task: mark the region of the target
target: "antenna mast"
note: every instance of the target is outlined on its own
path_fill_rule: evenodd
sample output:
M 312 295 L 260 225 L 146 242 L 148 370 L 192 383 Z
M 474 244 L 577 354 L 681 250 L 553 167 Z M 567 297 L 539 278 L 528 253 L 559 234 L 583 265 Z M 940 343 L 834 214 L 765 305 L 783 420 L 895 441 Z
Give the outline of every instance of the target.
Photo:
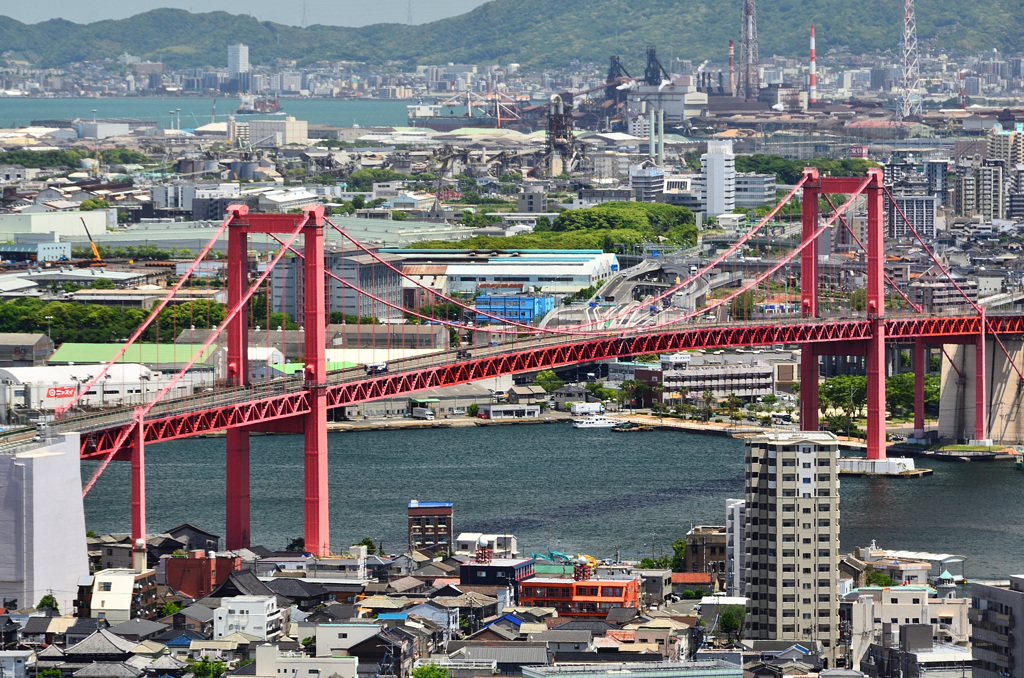
M 745 101 L 756 100 L 760 90 L 758 44 L 756 26 L 755 0 L 744 0 L 741 31 L 740 76 L 740 95 Z
M 900 118 L 905 118 L 911 115 L 920 115 L 922 110 L 921 99 L 919 95 L 920 87 L 920 75 L 916 33 L 916 23 L 914 5 L 914 0 L 905 0 L 905 11 L 902 42 L 902 89 L 899 107 Z

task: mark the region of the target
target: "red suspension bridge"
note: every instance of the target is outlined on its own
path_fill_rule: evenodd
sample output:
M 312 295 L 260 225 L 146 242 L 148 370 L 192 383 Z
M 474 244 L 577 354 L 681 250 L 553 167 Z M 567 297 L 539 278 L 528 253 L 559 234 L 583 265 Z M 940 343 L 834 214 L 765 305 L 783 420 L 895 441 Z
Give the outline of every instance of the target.
M 881 170 L 872 169 L 862 178 L 820 177 L 815 169 L 806 169 L 800 182 L 773 210 L 727 250 L 647 302 L 656 305 L 684 289 L 743 248 L 798 192 L 802 192 L 802 241 L 772 265 L 724 297 L 677 317 L 639 327 L 608 329 L 611 320 L 627 315 L 630 311 L 571 327 L 542 328 L 490 316 L 495 325 L 487 331 L 509 335 L 510 342 L 475 351 L 472 359 L 458 359 L 455 350 L 390 361 L 387 374 L 369 376 L 358 368 L 328 371 L 326 344 L 328 278 L 382 306 L 395 306 L 380 295 L 325 270 L 325 230 L 333 228 L 360 253 L 426 290 L 432 299 L 479 313 L 461 300 L 444 296 L 401 271 L 330 222 L 321 207 L 306 208 L 301 215 L 249 214 L 245 206 L 234 206 L 210 242 L 128 341 L 58 415 L 50 428 L 57 433 L 79 432 L 82 458 L 101 461 L 83 490 L 87 493 L 110 461 L 130 461 L 132 540 L 145 538 L 145 453 L 148 445 L 222 430 L 226 431 L 226 547 L 232 549 L 250 545 L 249 434 L 255 432 L 295 433 L 304 435 L 305 511 L 305 545 L 316 555 L 329 554 L 327 418 L 329 409 L 493 377 L 632 355 L 686 350 L 784 344 L 800 346 L 801 428 L 818 430 L 819 355 L 865 356 L 867 368 L 867 458 L 885 460 L 885 342 L 914 345 L 915 367 L 923 364 L 926 347 L 949 344 L 973 345 L 977 364 L 984 365 L 985 336 L 993 337 L 1020 380 L 1024 379 L 999 337 L 1024 334 L 1024 315 L 989 316 L 958 287 L 968 312 L 951 315 L 924 315 L 884 273 L 884 201 L 891 198 L 882 183 Z M 74 406 L 139 339 L 196 271 L 226 230 L 228 237 L 227 268 L 228 309 L 222 322 L 155 398 L 140 407 L 107 409 L 85 415 L 76 413 Z M 304 330 L 303 369 L 294 376 L 251 384 L 248 363 L 249 307 L 253 297 L 285 255 L 302 262 L 301 317 Z M 866 251 L 866 314 L 861 319 L 822 318 L 818 286 L 819 236 L 838 221 L 849 230 L 843 214 L 858 200 L 866 204 L 867 236 Z M 776 276 L 799 255 L 801 276 L 799 313 L 790 318 L 707 325 L 696 320 Z M 226 382 L 211 390 L 179 399 L 166 396 L 215 341 L 227 346 Z M 248 256 L 250 237 L 273 238 L 281 246 L 259 275 L 251 276 Z M 987 439 L 985 369 L 976 369 L 975 439 Z M 916 369 L 915 430 L 924 429 L 924 369 Z M 886 317 L 886 282 L 891 293 L 902 294 L 910 310 Z M 892 207 L 953 285 L 957 284 L 893 202 Z M 459 329 L 481 329 L 459 322 L 414 312 L 413 316 Z M 849 196 L 837 209 L 829 196 Z M 828 218 L 818 212 L 823 201 L 832 209 Z

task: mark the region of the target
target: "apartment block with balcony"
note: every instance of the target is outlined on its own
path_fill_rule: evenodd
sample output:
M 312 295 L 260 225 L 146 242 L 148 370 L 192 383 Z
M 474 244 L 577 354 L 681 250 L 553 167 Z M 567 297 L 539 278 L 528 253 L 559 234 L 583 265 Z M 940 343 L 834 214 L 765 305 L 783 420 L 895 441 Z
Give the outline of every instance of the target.
M 221 606 L 214 610 L 214 641 L 236 632 L 240 632 L 270 642 L 276 641 L 282 635 L 282 611 L 277 607 L 277 598 L 268 596 L 235 596 L 221 599 Z
M 931 625 L 932 633 L 928 640 L 938 643 L 967 647 L 970 634 L 968 618 L 969 599 L 934 596 L 931 588 L 926 585 L 911 585 L 891 587 L 864 587 L 852 590 L 840 603 L 840 614 L 848 640 L 851 669 L 860 670 L 871 645 L 890 646 L 896 644 L 901 626 L 914 625 Z
M 453 504 L 449 502 L 425 502 L 413 500 L 408 503 L 408 540 L 410 549 L 428 548 L 443 543 L 451 544 L 453 538 Z
M 747 597 L 746 638 L 821 643 L 830 659 L 834 659 L 839 638 L 837 553 L 839 546 L 839 514 L 838 439 L 830 432 L 801 432 L 768 433 L 748 439 L 745 452 L 746 472 L 745 580 Z
M 973 673 L 974 678 L 1021 678 L 1024 674 L 1024 636 L 1016 627 L 1016 621 L 1024 617 L 1024 574 L 1010 576 L 1008 586 L 1002 586 L 976 583 L 971 585 L 971 608 L 968 614 L 971 625 L 971 643 L 974 662 Z

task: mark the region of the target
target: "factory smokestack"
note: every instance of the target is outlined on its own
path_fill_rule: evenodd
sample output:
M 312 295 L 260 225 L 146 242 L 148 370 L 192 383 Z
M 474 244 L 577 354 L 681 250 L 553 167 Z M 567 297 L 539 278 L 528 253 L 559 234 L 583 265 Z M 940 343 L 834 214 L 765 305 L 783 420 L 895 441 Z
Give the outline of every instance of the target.
M 729 90 L 731 96 L 736 96 L 735 63 L 734 58 L 735 54 L 734 47 L 734 41 L 730 39 L 729 42 L 729 51 L 728 49 L 729 60 L 728 64 L 729 70 Z
M 812 23 L 810 38 L 810 57 L 809 104 L 817 104 L 816 69 L 815 29 Z

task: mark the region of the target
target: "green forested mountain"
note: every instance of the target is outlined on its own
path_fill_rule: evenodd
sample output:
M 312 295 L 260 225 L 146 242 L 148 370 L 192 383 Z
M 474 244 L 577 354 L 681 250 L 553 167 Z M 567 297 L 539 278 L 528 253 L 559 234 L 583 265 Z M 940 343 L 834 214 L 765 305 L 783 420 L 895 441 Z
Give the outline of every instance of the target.
M 642 54 L 648 44 L 657 46 L 664 61 L 676 56 L 698 60 L 725 58 L 728 38 L 739 39 L 741 0 L 493 0 L 463 15 L 419 26 L 383 24 L 357 28 L 314 26 L 303 29 L 221 12 L 194 14 L 181 10 L 154 10 L 127 19 L 79 25 L 59 19 L 28 25 L 0 16 L 0 51 L 12 58 L 26 58 L 42 66 L 58 66 L 76 61 L 116 56 L 125 52 L 178 67 L 226 64 L 226 45 L 241 41 L 249 44 L 252 63 L 271 63 L 278 58 L 298 59 L 301 64 L 320 60 L 401 61 L 420 63 L 468 62 L 473 63 L 519 62 L 528 65 L 568 65 L 573 59 L 602 62 L 616 52 L 635 76 L 643 72 Z M 838 0 L 770 0 L 757 4 L 761 57 L 777 54 L 802 57 L 808 50 L 809 24 L 816 23 L 818 54 L 840 47 L 859 53 L 896 49 L 901 29 L 903 0 L 880 0 L 869 4 Z M 917 4 L 918 36 L 923 49 L 933 46 L 946 50 L 1019 49 L 1024 0 L 931 0 Z

